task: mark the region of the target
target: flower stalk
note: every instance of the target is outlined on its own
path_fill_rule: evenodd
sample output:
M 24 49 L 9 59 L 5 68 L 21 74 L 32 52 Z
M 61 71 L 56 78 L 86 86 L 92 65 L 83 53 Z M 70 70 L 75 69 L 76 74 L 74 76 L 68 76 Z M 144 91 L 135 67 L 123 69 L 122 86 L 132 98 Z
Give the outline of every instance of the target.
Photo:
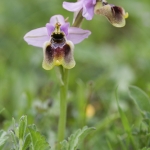
M 83 20 L 84 19 L 82 15 L 82 11 L 81 9 L 79 13 L 78 13 L 72 26 L 75 27 L 80 27 Z
M 24 36 L 24 40 L 30 45 L 43 48 L 43 60 L 42 67 L 46 70 L 50 70 L 55 66 L 59 66 L 60 70 L 61 79 L 60 80 L 60 114 L 58 128 L 58 141 L 57 150 L 61 149 L 60 141 L 64 140 L 65 134 L 66 123 L 67 109 L 67 99 L 68 77 L 68 69 L 72 69 L 75 65 L 75 62 L 73 54 L 74 52 L 74 44 L 77 44 L 81 42 L 91 34 L 92 33 L 88 30 L 84 30 L 80 28 L 78 28 L 81 24 L 83 18 L 81 14 L 79 12 L 74 20 L 74 24 L 73 27 L 70 27 L 70 23 L 61 15 L 55 15 L 51 17 L 49 23 L 47 23 L 45 27 L 41 27 L 30 31 Z
M 61 79 L 60 84 L 61 82 L 60 89 L 60 113 L 58 127 L 58 144 L 57 149 L 60 150 L 61 148 L 60 142 L 64 140 L 65 136 L 66 125 L 67 111 L 67 98 L 68 84 L 69 70 L 64 68 L 63 66 L 59 66 L 59 70 L 61 75 Z M 83 13 L 79 12 L 72 26 L 74 27 L 78 27 L 82 25 L 81 24 L 83 20 L 82 14 Z
M 60 113 L 58 127 L 58 149 L 60 149 L 60 142 L 64 140 L 65 134 L 66 123 L 67 111 L 67 98 L 68 82 L 68 78 L 69 70 L 64 68 L 61 66 L 59 66 L 60 71 L 61 75 L 61 78 L 62 82 L 61 80 L 60 91 Z

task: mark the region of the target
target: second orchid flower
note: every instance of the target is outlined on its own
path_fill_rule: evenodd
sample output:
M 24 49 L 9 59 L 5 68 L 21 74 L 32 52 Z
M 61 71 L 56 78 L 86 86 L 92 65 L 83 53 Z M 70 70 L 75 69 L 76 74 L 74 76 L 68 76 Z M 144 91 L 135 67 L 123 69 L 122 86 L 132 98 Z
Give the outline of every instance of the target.
M 74 13 L 77 14 L 80 12 L 82 12 L 82 16 L 88 20 L 91 20 L 93 18 L 94 14 L 98 15 L 102 15 L 106 17 L 108 17 L 107 18 L 113 26 L 117 27 L 121 27 L 125 26 L 125 20 L 128 16 L 128 12 L 127 14 L 124 9 L 121 7 L 110 4 L 109 4 L 104 0 L 79 0 L 75 3 L 63 2 L 63 7 L 67 10 L 72 12 L 76 12 Z M 77 15 L 75 15 L 76 18 Z

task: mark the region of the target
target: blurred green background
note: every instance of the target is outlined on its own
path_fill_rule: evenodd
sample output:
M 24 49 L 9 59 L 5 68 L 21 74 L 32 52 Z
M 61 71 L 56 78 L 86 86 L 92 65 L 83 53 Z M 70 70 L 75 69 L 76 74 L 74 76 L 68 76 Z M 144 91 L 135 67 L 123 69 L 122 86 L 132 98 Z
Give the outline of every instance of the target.
M 90 37 L 81 43 L 75 46 L 75 54 L 76 66 L 70 72 L 68 102 L 67 131 L 66 137 L 79 128 L 85 125 L 98 127 L 99 129 L 93 136 L 84 143 L 85 149 L 90 150 L 107 150 L 111 143 L 113 149 L 121 150 L 121 144 L 118 138 L 124 136 L 123 126 L 119 117 L 115 95 L 116 87 L 119 97 L 119 103 L 126 115 L 131 125 L 139 123 L 141 118 L 138 110 L 128 94 L 128 86 L 133 85 L 137 86 L 150 95 L 150 18 L 150 3 L 148 0 L 140 1 L 134 0 L 130 1 L 120 0 L 110 0 L 107 2 L 121 6 L 130 14 L 125 28 L 115 28 L 109 23 L 105 17 L 101 16 L 94 16 L 93 21 L 88 21 L 84 20 L 82 28 L 90 30 L 92 33 Z M 62 8 L 62 0 L 17 0 L 11 1 L 1 0 L 0 3 L 0 109 L 5 108 L 0 117 L 0 127 L 7 130 L 11 125 L 11 120 L 13 116 L 17 120 L 23 115 L 28 115 L 28 123 L 35 123 L 38 127 L 40 132 L 46 136 L 48 142 L 53 145 L 56 140 L 58 118 L 59 116 L 59 83 L 57 75 L 58 73 L 56 68 L 50 71 L 46 71 L 41 67 L 43 58 L 43 54 L 42 49 L 30 46 L 23 40 L 23 36 L 29 31 L 36 28 L 43 27 L 49 21 L 50 17 L 56 14 L 61 14 L 65 17 L 69 17 L 69 21 L 72 22 L 72 13 L 67 11 Z M 96 112 L 91 117 L 84 111 L 86 104 L 92 106 L 92 111 Z M 99 126 L 103 120 L 111 116 L 115 118 L 107 123 L 101 128 Z M 141 144 L 139 147 L 146 146 Z

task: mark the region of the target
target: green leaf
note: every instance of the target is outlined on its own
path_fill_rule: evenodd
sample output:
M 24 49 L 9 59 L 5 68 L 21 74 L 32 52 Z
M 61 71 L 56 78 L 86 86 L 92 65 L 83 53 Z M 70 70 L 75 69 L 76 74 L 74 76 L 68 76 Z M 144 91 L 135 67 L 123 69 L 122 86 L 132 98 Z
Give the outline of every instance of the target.
M 24 137 L 27 125 L 27 116 L 23 116 L 20 118 L 19 125 L 19 139 L 23 139 Z
M 28 128 L 31 135 L 32 146 L 32 150 L 49 150 L 50 148 L 49 144 L 48 143 L 45 139 L 44 136 L 43 136 L 37 131 L 31 128 Z
M 145 147 L 140 150 L 150 150 L 150 148 L 147 148 Z
M 113 150 L 113 149 L 109 141 L 107 139 L 107 145 L 108 143 L 109 150 Z
M 13 144 L 14 142 L 15 149 L 19 148 L 18 147 L 18 144 L 16 135 L 15 135 L 14 131 L 10 131 L 9 133 L 12 139 Z
M 33 125 L 28 125 L 28 128 L 30 128 L 36 131 L 36 129 L 37 129 L 35 124 L 31 124 Z
M 1 130 L 0 131 L 0 146 L 1 146 L 5 143 L 8 138 L 7 133 L 5 131 Z
M 118 97 L 117 93 L 117 89 L 115 94 L 118 108 L 121 118 L 122 123 L 125 131 L 127 132 L 129 138 L 128 141 L 129 139 L 135 149 L 137 149 L 137 147 L 135 143 L 133 138 L 131 129 L 128 119 L 126 115 L 123 111 L 121 107 L 120 108 L 118 99 L 117 95 Z
M 85 136 L 91 132 L 92 131 L 96 129 L 92 127 L 90 128 L 89 129 L 86 125 L 85 127 L 82 128 L 84 129 L 80 129 L 78 130 L 68 138 L 68 142 L 66 141 L 61 142 L 62 147 L 61 150 L 76 150 L 78 145 L 79 145 L 81 141 L 85 138 Z
M 0 115 L 5 109 L 4 107 L 1 111 L 0 109 Z
M 65 140 L 60 143 L 61 145 L 61 150 L 68 150 L 69 146 L 69 143 Z
M 22 150 L 25 150 L 30 146 L 31 142 L 31 135 L 32 134 L 28 133 L 25 138 L 25 139 Z
M 150 109 L 149 110 L 150 107 L 150 100 L 146 93 L 139 88 L 135 86 L 130 86 L 129 89 L 129 94 L 130 96 L 141 111 L 148 111 L 149 113 Z

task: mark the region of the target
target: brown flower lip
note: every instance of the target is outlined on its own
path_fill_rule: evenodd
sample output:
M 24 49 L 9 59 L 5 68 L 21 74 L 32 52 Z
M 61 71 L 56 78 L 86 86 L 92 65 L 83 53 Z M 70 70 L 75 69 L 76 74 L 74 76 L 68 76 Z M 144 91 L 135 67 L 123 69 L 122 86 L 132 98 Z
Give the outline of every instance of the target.
M 103 1 L 101 2 L 97 2 L 94 9 L 95 14 L 100 15 L 102 15 L 106 17 L 113 26 L 117 27 L 121 27 L 125 26 L 125 20 L 128 16 L 128 12 L 127 14 L 124 9 L 122 7 L 116 6 L 112 4 L 108 4 L 108 3 Z
M 50 41 L 46 43 L 44 50 L 44 56 L 43 67 L 47 70 L 51 69 L 55 65 L 61 65 L 66 68 L 68 69 L 72 69 L 70 68 L 74 67 L 75 63 L 73 56 L 73 47 L 71 42 L 66 40 L 65 35 L 63 32 L 59 32 L 58 33 L 59 29 L 52 33 Z

